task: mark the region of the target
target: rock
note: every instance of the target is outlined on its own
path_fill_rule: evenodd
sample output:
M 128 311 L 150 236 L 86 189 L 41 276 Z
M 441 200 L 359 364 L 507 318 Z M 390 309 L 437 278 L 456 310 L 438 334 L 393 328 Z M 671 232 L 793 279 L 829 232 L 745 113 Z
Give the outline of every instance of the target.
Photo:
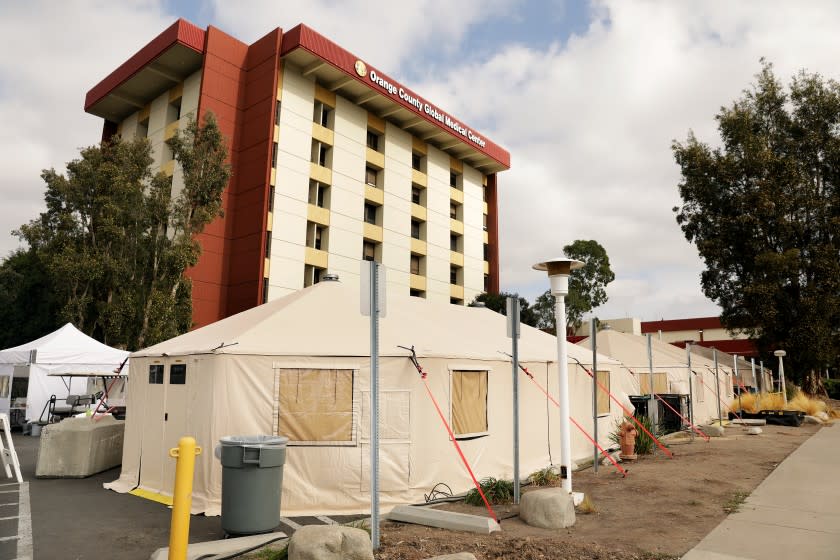
M 663 442 L 680 441 L 687 440 L 691 439 L 691 434 L 687 432 L 683 431 L 676 431 L 659 437 L 659 441 Z
M 427 560 L 476 560 L 476 558 L 473 554 L 465 552 L 460 553 L 452 554 L 437 556 L 433 557 Z
M 830 418 L 829 414 L 825 411 L 819 411 L 815 416 L 824 422 L 829 422 Z
M 746 430 L 748 435 L 758 435 L 762 433 L 762 429 L 759 427 L 751 427 Z
M 575 513 L 572 495 L 561 488 L 548 488 L 526 492 L 521 496 L 520 511 L 520 517 L 527 525 L 548 529 L 558 529 L 572 526 L 575 522 Z
M 607 452 L 615 461 L 619 463 L 623 461 L 620 456 L 620 451 Z M 602 465 L 607 466 L 612 465 L 612 460 L 611 462 L 607 456 L 603 456 L 601 463 Z
M 710 437 L 723 437 L 725 433 L 724 428 L 717 424 L 712 425 L 701 426 L 700 430 Z
M 295 532 L 289 541 L 288 554 L 288 560 L 374 560 L 370 538 L 367 532 L 361 529 L 334 525 L 311 525 L 302 527 Z
M 823 423 L 824 422 L 817 417 L 808 415 L 803 416 L 803 424 L 814 424 L 818 425 Z

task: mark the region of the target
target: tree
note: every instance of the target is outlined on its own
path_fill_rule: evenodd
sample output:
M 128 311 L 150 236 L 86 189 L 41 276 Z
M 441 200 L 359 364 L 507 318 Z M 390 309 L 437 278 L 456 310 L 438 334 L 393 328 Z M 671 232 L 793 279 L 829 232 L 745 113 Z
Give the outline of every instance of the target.
M 183 188 L 172 194 L 172 179 L 161 173 L 152 174 L 151 144 L 146 139 L 122 140 L 118 138 L 82 150 L 80 158 L 68 163 L 66 176 L 51 169 L 41 173 L 47 187 L 45 198 L 47 209 L 35 220 L 21 227 L 18 234 L 38 256 L 49 276 L 52 292 L 60 306 L 58 314 L 62 321 L 71 321 L 81 330 L 109 344 L 134 349 L 155 343 L 187 331 L 192 324 L 191 285 L 183 272 L 198 262 L 201 249 L 195 238 L 221 211 L 221 194 L 230 176 L 224 140 L 212 115 L 208 115 L 202 127 L 193 119 L 185 129 L 166 142 L 183 172 Z
M 497 294 L 484 292 L 476 296 L 471 304 L 472 305 L 478 302 L 482 303 L 489 309 L 506 316 L 507 312 L 507 304 L 506 302 L 508 297 L 517 297 L 520 304 L 520 322 L 530 326 L 536 326 L 537 319 L 527 299 L 514 293 L 502 292 Z
M 571 272 L 569 280 L 569 292 L 565 299 L 567 320 L 566 330 L 573 332 L 581 326 L 583 315 L 603 304 L 608 300 L 605 287 L 615 279 L 606 250 L 596 240 L 577 240 L 563 248 L 566 257 L 582 261 L 584 266 Z M 555 309 L 555 298 L 548 290 L 536 298 L 533 308 L 537 321 L 537 327 L 551 331 L 556 331 Z
M 60 327 L 57 302 L 48 276 L 43 265 L 35 251 L 22 249 L 18 249 L 0 263 L 0 307 L 3 311 L 3 320 L 0 324 L 0 348 L 13 347 L 38 338 Z
M 687 239 L 695 244 L 706 267 L 701 276 L 703 293 L 722 307 L 721 322 L 730 330 L 742 330 L 756 340 L 765 360 L 776 363 L 769 352 L 784 347 L 793 377 L 800 379 L 806 370 L 822 368 L 837 359 L 840 312 L 840 121 L 840 84 L 802 71 L 792 78 L 787 93 L 775 76 L 771 64 L 763 61 L 752 88 L 746 91 L 729 107 L 722 107 L 716 117 L 722 144 L 716 148 L 699 141 L 691 131 L 685 143 L 673 142 L 673 151 L 683 177 L 678 187 L 683 205 L 674 208 L 676 219 Z

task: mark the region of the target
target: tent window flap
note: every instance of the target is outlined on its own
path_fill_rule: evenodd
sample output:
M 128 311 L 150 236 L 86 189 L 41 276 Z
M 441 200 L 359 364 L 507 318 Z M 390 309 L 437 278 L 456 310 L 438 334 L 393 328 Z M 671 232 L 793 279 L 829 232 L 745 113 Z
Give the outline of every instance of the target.
M 599 386 L 597 394 L 596 403 L 597 415 L 605 415 L 610 414 L 610 400 L 609 393 L 603 390 Z M 610 372 L 605 370 L 599 370 L 597 373 L 597 381 L 609 391 L 611 390 L 610 383 Z
M 488 433 L 487 405 L 488 389 L 488 371 L 452 371 L 451 380 L 451 418 L 453 433 L 457 436 L 473 436 Z
M 164 372 L 164 366 L 161 364 L 153 364 L 149 366 L 149 384 L 163 384 Z
M 275 374 L 275 433 L 289 438 L 292 443 L 328 444 L 333 443 L 350 443 L 354 442 L 353 425 L 353 370 L 323 369 L 276 369 Z
M 667 374 L 663 372 L 654 372 L 653 376 L 654 380 L 654 392 L 658 394 L 664 394 L 668 393 L 668 387 Z M 641 394 L 650 394 L 650 373 L 644 372 L 638 373 Z

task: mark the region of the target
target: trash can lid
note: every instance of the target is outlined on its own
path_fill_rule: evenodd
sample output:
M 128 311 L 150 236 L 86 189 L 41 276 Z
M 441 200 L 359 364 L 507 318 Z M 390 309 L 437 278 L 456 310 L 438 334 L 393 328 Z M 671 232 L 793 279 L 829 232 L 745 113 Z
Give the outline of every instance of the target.
M 270 435 L 236 435 L 232 436 L 225 436 L 220 439 L 220 444 L 224 446 L 238 446 L 254 448 L 271 447 L 283 447 L 289 441 L 287 437 Z

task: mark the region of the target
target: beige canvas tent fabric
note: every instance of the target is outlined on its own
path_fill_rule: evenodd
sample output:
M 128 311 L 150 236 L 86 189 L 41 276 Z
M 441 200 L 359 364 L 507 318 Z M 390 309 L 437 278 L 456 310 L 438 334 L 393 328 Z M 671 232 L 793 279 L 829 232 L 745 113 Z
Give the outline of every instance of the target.
M 370 495 L 369 438 L 369 319 L 360 315 L 358 288 L 338 282 L 322 283 L 133 354 L 121 478 L 105 486 L 124 493 L 135 488 L 166 495 L 172 494 L 175 464 L 166 454 L 182 435 L 192 435 L 205 450 L 196 460 L 192 511 L 219 514 L 222 469 L 211 451 L 221 437 L 231 435 L 278 434 L 292 437 L 286 456 L 282 502 L 283 515 L 369 512 Z M 405 350 L 396 346 L 415 346 L 432 390 L 449 421 L 466 436 L 460 443 L 477 476 L 512 477 L 512 366 L 500 352 L 510 349 L 505 317 L 486 309 L 431 303 L 418 298 L 392 296 L 387 303 L 387 316 L 380 321 L 381 503 L 385 510 L 397 504 L 418 502 L 440 481 L 459 493 L 472 485 Z M 558 411 L 523 373 L 519 373 L 521 406 L 521 471 L 524 475 L 559 461 Z M 520 360 L 553 395 L 557 395 L 556 338 L 524 325 L 520 341 Z M 591 363 L 591 352 L 569 345 L 572 416 L 592 433 L 592 380 L 576 362 Z M 629 405 L 628 395 L 638 393 L 638 384 L 616 361 L 601 355 L 598 369 L 608 375 L 613 391 Z M 622 411 L 612 402 L 605 414 L 598 416 L 599 441 L 605 446 Z M 572 460 L 580 461 L 592 457 L 592 445 L 575 430 L 572 435 Z M 172 366 L 179 368 L 176 382 L 172 383 Z
M 738 355 L 737 362 L 738 375 L 741 383 L 750 390 L 761 390 L 765 392 L 771 392 L 774 390 L 773 385 L 773 375 L 770 369 L 764 368 L 762 377 L 762 370 L 760 366 L 760 362 L 755 362 L 755 375 L 753 374 L 751 362 L 743 357 Z M 735 363 L 734 356 L 725 352 L 717 351 L 717 355 L 719 366 L 723 366 L 729 371 L 735 371 Z M 713 349 L 704 347 L 695 344 L 692 348 L 692 353 L 697 354 L 713 362 Z M 737 383 L 733 376 L 733 387 L 737 387 Z
M 694 392 L 694 424 L 702 424 L 718 417 L 718 390 L 720 395 L 722 414 L 726 414 L 726 403 L 730 403 L 732 398 L 731 379 L 731 369 L 720 364 L 716 379 L 713 361 L 692 352 L 691 376 L 687 364 L 687 355 L 685 350 L 652 338 L 651 344 L 653 363 L 653 379 L 654 391 L 658 393 L 687 394 Z M 622 366 L 632 373 L 638 383 L 643 394 L 648 394 L 650 385 L 650 371 L 648 355 L 647 337 L 629 334 L 611 330 L 605 330 L 598 333 L 597 342 L 597 351 L 622 362 Z M 582 347 L 591 348 L 588 338 L 577 343 Z

